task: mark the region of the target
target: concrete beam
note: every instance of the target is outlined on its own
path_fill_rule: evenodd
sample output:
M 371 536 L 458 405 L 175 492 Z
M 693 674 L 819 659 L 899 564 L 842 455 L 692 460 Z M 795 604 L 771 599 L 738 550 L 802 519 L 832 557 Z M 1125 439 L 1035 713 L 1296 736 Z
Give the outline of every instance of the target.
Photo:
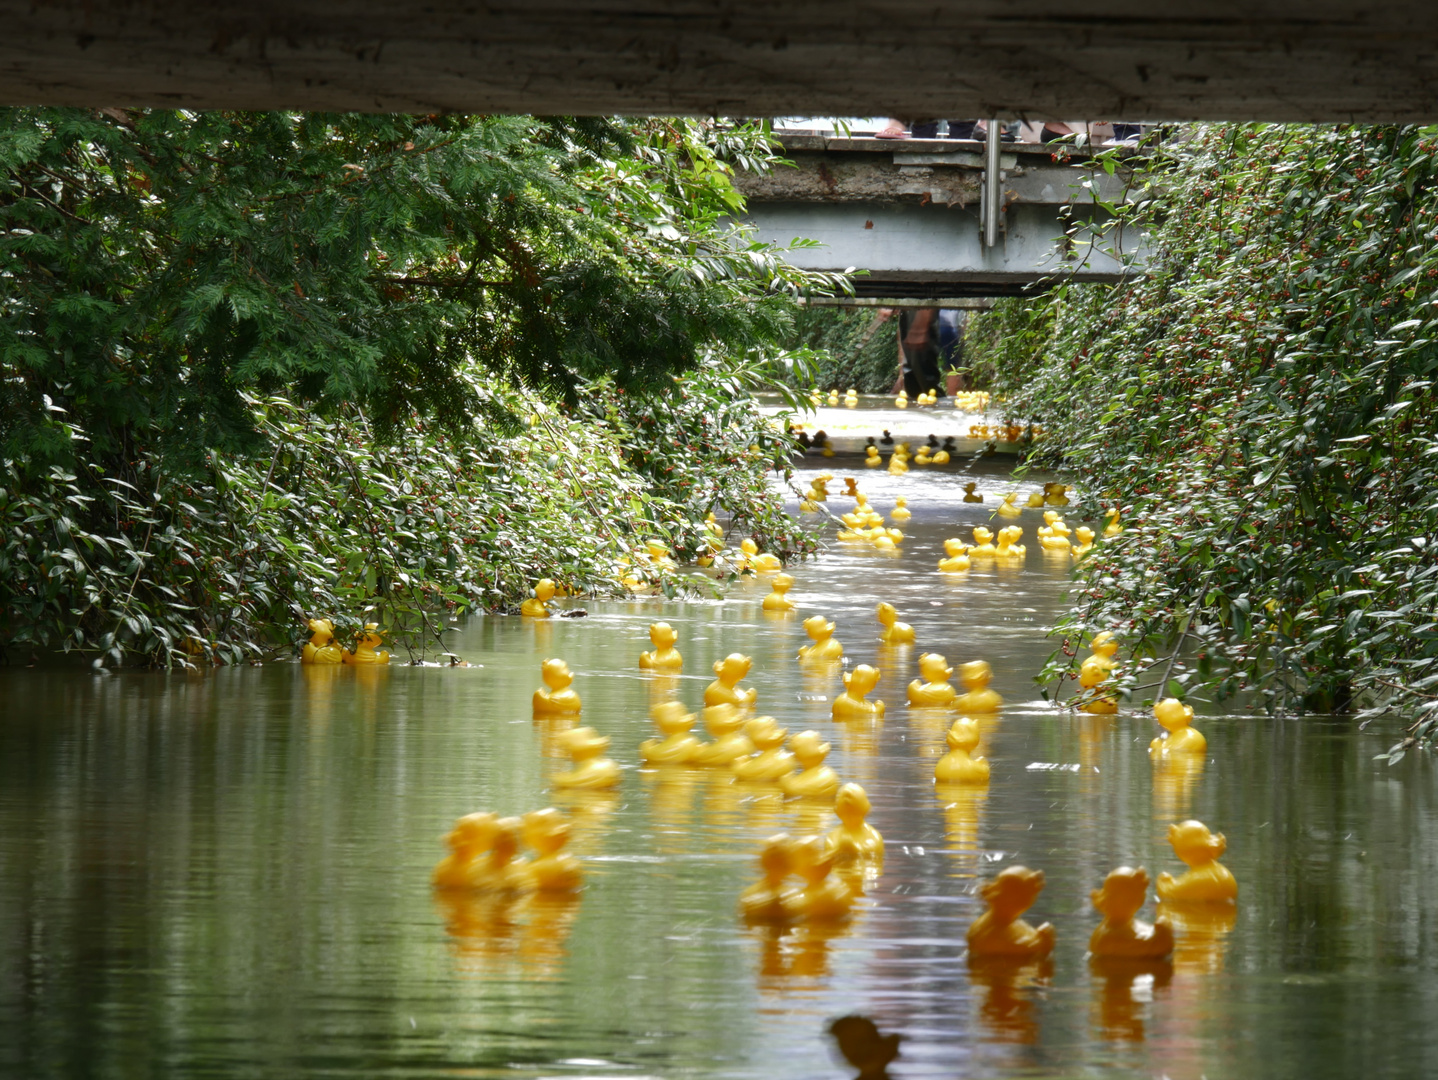
M 1438 5 L 1429 0 L 1187 0 L 1183 4 L 1136 0 L 877 0 L 501 0 L 439 4 L 429 0 L 264 0 L 219 4 L 182 0 L 0 0 L 0 103 L 434 112 L 677 113 L 755 116 L 884 114 L 906 118 L 1256 119 L 1294 121 L 1431 121 L 1438 115 Z
M 987 249 L 980 242 L 977 207 L 939 205 L 751 202 L 744 218 L 759 239 L 783 244 L 800 237 L 816 241 L 823 246 L 796 250 L 787 256 L 794 265 L 808 269 L 838 272 L 855 266 L 883 284 L 864 289 L 865 277 L 855 278 L 856 287 L 869 296 L 1007 295 L 1058 276 L 1083 281 L 1114 282 L 1127 273 L 1125 265 L 1109 253 L 1086 244 L 1065 251 L 1059 207 L 1030 204 L 1009 205 L 1005 217 L 1001 244 Z M 1145 237 L 1128 234 L 1120 254 L 1143 260 Z

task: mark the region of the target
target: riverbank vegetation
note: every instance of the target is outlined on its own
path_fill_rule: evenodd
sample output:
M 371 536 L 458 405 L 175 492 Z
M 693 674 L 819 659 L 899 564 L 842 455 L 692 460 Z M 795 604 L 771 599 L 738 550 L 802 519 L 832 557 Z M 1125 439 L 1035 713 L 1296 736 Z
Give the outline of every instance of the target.
M 787 466 L 786 445 L 747 398 L 791 366 L 772 343 L 789 328 L 795 291 L 838 283 L 789 269 L 775 248 L 732 238 L 721 221 L 742 204 L 729 182 L 730 163 L 765 169 L 774 158 L 759 129 L 687 121 L 206 113 L 136 110 L 0 110 L 0 460 L 1 645 L 14 657 L 55 649 L 91 652 L 99 663 L 233 662 L 289 651 L 307 616 L 333 616 L 346 631 L 371 620 L 416 654 L 440 652 L 446 615 L 515 604 L 536 577 L 552 576 L 574 589 L 613 589 L 628 574 L 668 591 L 685 586 L 639 554 L 652 538 L 683 556 L 698 553 L 705 514 L 717 510 L 767 549 L 798 556 L 813 549 L 766 486 L 766 471 Z
M 1135 180 L 1133 205 L 1116 209 L 1119 227 L 1150 230 L 1148 273 L 1113 287 L 1063 284 L 1038 298 L 1006 301 L 987 317 L 996 384 L 1013 416 L 1042 423 L 1048 434 L 1029 460 L 1071 471 L 1082 480 L 1082 516 L 1096 520 L 1117 507 L 1124 528 L 1080 566 L 1075 601 L 1048 677 L 1071 675 L 1092 633 L 1115 630 L 1132 658 L 1119 681 L 1138 698 L 1168 692 L 1220 698 L 1248 694 L 1274 711 L 1400 710 L 1411 722 L 1410 735 L 1389 753 L 1394 761 L 1438 725 L 1438 201 L 1438 132 L 1431 128 L 1225 125 L 1199 127 Z

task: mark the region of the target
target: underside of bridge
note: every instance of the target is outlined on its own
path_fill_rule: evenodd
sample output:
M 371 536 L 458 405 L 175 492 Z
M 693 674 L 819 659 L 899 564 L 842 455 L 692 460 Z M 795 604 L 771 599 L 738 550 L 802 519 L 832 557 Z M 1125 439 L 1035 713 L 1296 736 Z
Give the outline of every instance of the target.
M 431 0 L 259 0 L 243 4 L 166 0 L 0 0 L 0 102 L 12 104 L 145 105 L 197 108 L 740 115 L 890 115 L 908 119 L 1004 117 L 1113 119 L 1430 120 L 1438 111 L 1438 5 L 1429 0 L 1187 0 L 1182 4 L 1137 0 L 869 0 L 543 0 L 435 3 Z

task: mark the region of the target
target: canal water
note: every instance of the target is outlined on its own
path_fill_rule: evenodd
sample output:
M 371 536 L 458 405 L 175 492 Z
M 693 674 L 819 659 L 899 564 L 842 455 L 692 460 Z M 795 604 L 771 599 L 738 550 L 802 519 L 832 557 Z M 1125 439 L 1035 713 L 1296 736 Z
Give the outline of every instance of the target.
M 836 543 L 819 559 L 793 568 L 798 614 L 764 614 L 765 582 L 736 584 L 724 600 L 563 601 L 589 617 L 532 623 L 512 616 L 471 619 L 455 641 L 471 668 L 318 669 L 289 663 L 188 675 L 10 670 L 0 673 L 0 1077 L 841 1077 L 824 1026 L 853 1011 L 904 1037 L 894 1077 L 1324 1077 L 1438 1075 L 1438 782 L 1426 756 L 1390 768 L 1372 759 L 1394 736 L 1340 719 L 1205 715 L 1209 759 L 1196 771 L 1155 772 L 1145 749 L 1157 726 L 1138 708 L 1110 717 L 1072 715 L 1046 704 L 1031 679 L 1054 644 L 1044 632 L 1064 604 L 1069 562 L 1036 547 L 1036 512 L 1025 514 L 1026 562 L 939 575 L 942 540 L 985 522 L 1006 482 L 999 458 L 974 468 L 985 504 L 961 502 L 966 465 L 899 476 L 809 460 L 800 475 L 851 472 L 882 511 L 902 493 L 915 513 L 897 557 Z M 828 812 L 734 785 L 717 773 L 638 769 L 650 702 L 671 692 L 697 707 L 714 660 L 736 651 L 751 655 L 760 711 L 827 738 L 836 771 L 867 788 L 888 855 L 853 924 L 838 932 L 750 930 L 735 916 L 736 895 L 757 877 L 757 843 L 779 829 L 805 835 L 834 824 Z M 1087 897 L 1115 865 L 1181 870 L 1163 836 L 1168 823 L 1194 815 L 1225 834 L 1242 895 L 1234 919 L 1182 920 L 1172 965 L 1135 974 L 1090 969 L 1084 949 L 1097 917 Z M 479 809 L 516 814 L 554 803 L 571 813 L 589 885 L 574 902 L 507 904 L 433 895 L 427 882 L 453 819 Z M 950 717 L 903 704 L 919 651 L 990 661 L 1007 708 L 983 732 L 994 775 L 987 791 L 936 792 L 931 775 Z M 1030 915 L 1058 928 L 1053 964 L 1008 972 L 970 971 L 962 944 L 981 879 L 1017 862 L 1046 871 L 1048 885 Z M 624 776 L 617 793 L 557 796 L 550 791 L 552 728 L 529 711 L 543 657 L 567 659 L 589 723 L 608 735 Z M 794 658 L 808 613 L 834 618 L 850 661 L 880 666 L 884 722 L 834 724 L 828 710 L 839 679 L 802 672 Z M 653 619 L 677 626 L 686 669 L 673 686 L 657 685 L 635 665 Z M 886 599 L 917 629 L 917 648 L 880 646 L 873 608 Z

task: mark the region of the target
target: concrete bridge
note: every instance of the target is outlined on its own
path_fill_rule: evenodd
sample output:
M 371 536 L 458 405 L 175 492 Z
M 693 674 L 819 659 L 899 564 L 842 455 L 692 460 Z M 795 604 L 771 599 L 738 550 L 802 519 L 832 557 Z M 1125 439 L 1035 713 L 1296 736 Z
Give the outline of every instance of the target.
M 1010 142 L 999 146 L 995 243 L 985 243 L 983 206 L 987 148 L 984 143 L 946 139 L 902 141 L 787 134 L 779 137 L 793 166 L 766 175 L 740 174 L 735 182 L 748 199 L 747 223 L 756 227 L 758 239 L 786 243 L 799 236 L 824 245 L 794 252 L 790 261 L 808 269 L 842 271 L 852 267 L 869 272 L 854 279 L 858 297 L 937 300 L 1014 294 L 1035 283 L 1058 276 L 1083 281 L 1114 281 L 1142 264 L 1145 238 L 1132 232 L 1112 235 L 1099 244 L 1064 239 L 1072 223 L 1109 217 L 1095 202 L 1119 203 L 1125 200 L 1130 171 L 1120 168 L 1113 174 L 1085 167 L 1087 151 L 1065 151 L 1066 161 L 1057 161 L 1050 147 Z

